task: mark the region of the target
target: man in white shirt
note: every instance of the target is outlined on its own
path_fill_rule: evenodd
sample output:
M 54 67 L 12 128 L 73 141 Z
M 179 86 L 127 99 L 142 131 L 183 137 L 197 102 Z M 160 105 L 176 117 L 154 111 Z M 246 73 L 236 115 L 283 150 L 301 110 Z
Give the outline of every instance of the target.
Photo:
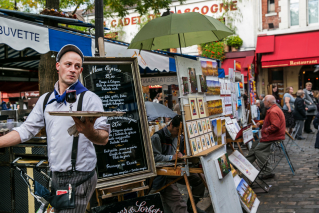
M 84 57 L 80 49 L 73 45 L 67 45 L 62 47 L 57 56 L 56 68 L 59 76 L 59 80 L 55 85 L 54 90 L 49 97 L 49 101 L 44 110 L 44 99 L 48 93 L 41 96 L 25 122 L 19 127 L 13 129 L 13 131 L 0 138 L 0 148 L 5 147 L 13 146 L 27 141 L 37 134 L 46 125 L 48 153 L 50 167 L 53 172 L 52 179 L 52 189 L 57 190 L 70 184 L 75 185 L 82 182 L 75 190 L 75 208 L 58 211 L 55 208 L 55 213 L 83 213 L 94 191 L 97 181 L 97 176 L 95 171 L 96 161 L 96 156 L 93 144 L 104 145 L 108 142 L 110 127 L 106 122 L 106 117 L 95 118 L 92 120 L 87 119 L 83 122 L 74 117 L 68 117 L 50 116 L 47 111 L 69 111 L 69 105 L 65 100 L 65 91 L 68 89 L 74 89 L 79 97 L 80 93 L 85 92 L 83 99 L 82 111 L 104 111 L 101 99 L 95 93 L 88 91 L 78 80 L 83 68 L 82 66 Z M 73 137 L 68 134 L 67 129 L 75 124 L 79 133 L 78 144 L 76 159 L 72 167 L 71 157 L 73 141 Z M 78 97 L 73 106 L 78 106 Z

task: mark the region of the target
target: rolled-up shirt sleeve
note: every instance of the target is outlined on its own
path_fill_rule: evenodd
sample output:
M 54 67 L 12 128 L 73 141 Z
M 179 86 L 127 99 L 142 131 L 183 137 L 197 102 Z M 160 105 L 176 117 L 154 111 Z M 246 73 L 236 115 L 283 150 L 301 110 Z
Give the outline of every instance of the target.
M 45 126 L 44 122 L 43 109 L 43 102 L 46 95 L 47 94 L 45 94 L 40 97 L 35 106 L 29 115 L 24 123 L 19 127 L 13 128 L 13 130 L 18 132 L 20 136 L 21 140 L 22 144 L 23 143 L 29 140 L 33 137 Z
M 102 101 L 97 95 L 93 93 L 93 95 L 90 95 L 87 106 L 87 111 L 104 111 L 104 110 L 103 106 Z M 104 130 L 108 132 L 110 135 L 111 131 L 111 128 L 109 124 L 107 124 L 107 117 L 100 117 L 95 121 L 94 128 L 100 130 Z

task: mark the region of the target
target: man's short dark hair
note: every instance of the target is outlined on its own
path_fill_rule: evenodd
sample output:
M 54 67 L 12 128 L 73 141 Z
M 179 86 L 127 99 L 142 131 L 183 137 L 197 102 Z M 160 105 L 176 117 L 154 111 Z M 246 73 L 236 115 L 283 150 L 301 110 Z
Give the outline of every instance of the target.
M 177 115 L 172 119 L 171 123 L 173 126 L 174 127 L 179 127 L 180 126 L 180 122 L 182 122 L 182 116 L 181 115 Z

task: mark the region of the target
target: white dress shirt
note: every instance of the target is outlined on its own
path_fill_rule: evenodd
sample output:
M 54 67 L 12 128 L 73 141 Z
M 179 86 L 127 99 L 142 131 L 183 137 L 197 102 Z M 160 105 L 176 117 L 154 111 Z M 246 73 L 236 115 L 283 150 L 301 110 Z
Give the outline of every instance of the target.
M 43 102 L 47 93 L 40 97 L 34 108 L 23 124 L 19 127 L 12 129 L 19 133 L 22 143 L 27 141 L 36 135 L 44 126 L 44 117 L 45 119 L 47 134 L 47 143 L 49 164 L 52 171 L 63 172 L 72 170 L 71 159 L 71 154 L 73 141 L 73 137 L 68 134 L 67 129 L 75 124 L 72 117 L 64 116 L 50 116 L 47 111 L 69 111 L 69 102 L 65 106 L 64 102 L 60 103 L 54 102 L 46 106 L 44 116 L 43 113 Z M 97 159 L 93 143 L 82 134 L 80 134 L 79 137 L 77 158 L 76 159 L 76 171 L 91 171 L 95 168 Z M 94 93 L 88 90 L 84 95 L 83 100 L 82 111 L 104 111 L 101 99 Z M 106 123 L 108 118 L 104 117 L 100 117 L 95 121 L 94 128 L 100 130 L 107 130 L 110 134 L 110 125 Z M 75 103 L 73 103 L 73 111 L 77 110 L 79 95 L 77 95 L 77 99 Z M 55 98 L 54 91 L 48 100 Z M 58 92 L 58 81 L 55 85 L 55 88 Z

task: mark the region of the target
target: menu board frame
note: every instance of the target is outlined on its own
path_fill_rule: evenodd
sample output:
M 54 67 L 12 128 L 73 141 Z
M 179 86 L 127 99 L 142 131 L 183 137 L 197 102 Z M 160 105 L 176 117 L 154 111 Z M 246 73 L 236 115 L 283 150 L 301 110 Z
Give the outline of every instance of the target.
M 84 59 L 83 66 L 88 65 L 96 64 L 97 65 L 109 64 L 110 65 L 127 64 L 131 64 L 135 91 L 141 128 L 144 147 L 145 156 L 147 163 L 148 169 L 146 170 L 110 177 L 100 178 L 98 179 L 96 188 L 105 187 L 107 186 L 121 184 L 129 182 L 141 180 L 147 178 L 153 177 L 157 175 L 156 170 L 155 161 L 153 155 L 153 151 L 150 137 L 149 133 L 147 117 L 144 100 L 143 98 L 142 87 L 138 62 L 137 58 L 132 58 L 128 57 L 118 58 L 92 57 L 85 57 Z M 81 73 L 80 79 L 83 84 L 83 76 Z

